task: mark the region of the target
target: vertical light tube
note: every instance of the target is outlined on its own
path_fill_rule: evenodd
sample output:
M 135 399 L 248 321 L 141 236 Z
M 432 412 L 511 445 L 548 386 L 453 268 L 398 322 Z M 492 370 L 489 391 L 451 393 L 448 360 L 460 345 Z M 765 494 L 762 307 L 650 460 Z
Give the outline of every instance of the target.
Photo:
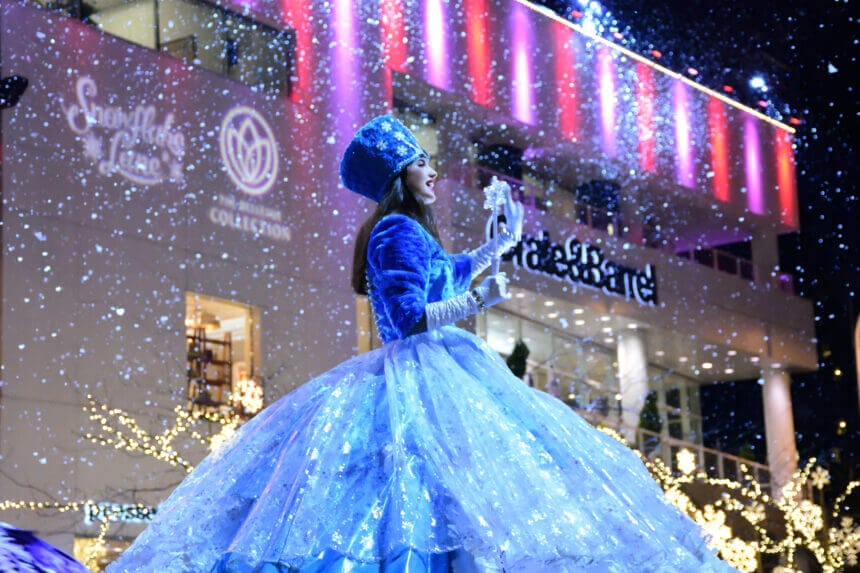
M 747 204 L 750 211 L 757 214 L 764 214 L 764 203 L 761 174 L 761 167 L 760 144 L 757 124 L 757 120 L 752 114 L 746 114 L 744 125 L 744 137 L 745 169 L 747 193 Z
M 388 67 L 399 72 L 406 73 L 407 47 L 403 8 L 401 0 L 381 0 L 380 7 L 382 41 L 385 61 Z
M 467 45 L 471 88 L 471 96 L 478 104 L 490 107 L 494 104 L 492 89 L 490 55 L 488 43 L 489 37 L 487 26 L 487 12 L 485 0 L 464 0 L 464 6 L 466 18 L 466 27 L 468 39 Z
M 331 54 L 331 70 L 334 88 L 333 107 L 338 113 L 338 131 L 340 137 L 349 139 L 356 128 L 362 104 L 362 81 L 358 74 L 360 53 L 358 49 L 355 31 L 355 14 L 352 0 L 334 0 L 334 11 L 333 18 L 335 42 Z
M 600 105 L 601 123 L 601 140 L 603 153 L 610 157 L 616 157 L 617 153 L 616 118 L 616 89 L 614 64 L 610 50 L 605 47 L 600 47 L 597 54 L 598 66 L 598 89 Z
M 448 54 L 445 6 L 444 0 L 426 0 L 424 17 L 425 21 L 425 35 L 424 42 L 427 65 L 427 80 L 436 87 L 445 90 L 449 89 L 449 58 Z
M 675 80 L 673 88 L 676 146 L 676 170 L 677 182 L 688 188 L 695 188 L 695 170 L 690 120 L 690 106 L 688 88 L 683 82 Z
M 708 105 L 708 121 L 709 129 L 711 169 L 713 173 L 713 189 L 715 197 L 720 201 L 725 202 L 730 201 L 728 146 L 728 135 L 725 105 L 714 97 L 710 97 Z
M 653 174 L 656 168 L 656 139 L 654 125 L 654 115 L 655 87 L 651 67 L 639 61 L 636 66 L 637 85 L 636 90 L 639 163 L 642 170 Z
M 798 217 L 796 197 L 795 162 L 790 134 L 781 129 L 776 129 L 777 179 L 779 190 L 780 220 L 786 225 L 795 229 L 798 229 Z
M 510 30 L 510 36 L 513 40 L 512 45 L 513 59 L 512 63 L 513 93 L 513 107 L 512 112 L 515 118 L 524 123 L 535 124 L 535 117 L 531 55 L 534 45 L 532 26 L 529 9 L 518 3 L 512 3 L 511 7 Z
M 554 22 L 552 28 L 554 37 L 555 57 L 555 75 L 556 91 L 558 102 L 558 117 L 559 127 L 563 135 L 569 140 L 576 141 L 578 136 L 577 95 L 576 60 L 574 54 L 574 44 L 575 40 L 572 29 Z

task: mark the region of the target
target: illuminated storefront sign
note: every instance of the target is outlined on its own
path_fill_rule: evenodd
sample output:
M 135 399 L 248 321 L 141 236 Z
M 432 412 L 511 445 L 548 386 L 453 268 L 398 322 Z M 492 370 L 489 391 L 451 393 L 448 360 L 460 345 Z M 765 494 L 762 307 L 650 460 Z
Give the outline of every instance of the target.
M 581 242 L 574 237 L 569 237 L 563 245 L 551 241 L 548 233 L 544 230 L 538 237 L 524 236 L 520 242 L 503 256 L 503 260 L 512 260 L 519 267 L 528 271 L 596 289 L 600 289 L 607 294 L 633 299 L 644 305 L 656 306 L 658 302 L 656 272 L 655 267 L 649 263 L 641 271 L 606 259 L 601 248 Z
M 96 82 L 90 76 L 82 76 L 77 79 L 75 89 L 76 101 L 68 105 L 61 103 L 66 120 L 72 131 L 79 136 L 82 143 L 84 156 L 92 160 L 102 175 L 117 174 L 134 183 L 145 185 L 153 185 L 167 180 L 178 181 L 183 179 L 186 143 L 184 134 L 174 126 L 174 113 L 168 112 L 160 123 L 155 105 L 138 105 L 131 109 L 100 103 Z
M 84 507 L 84 521 L 88 524 L 99 522 L 148 523 L 153 520 L 157 512 L 157 508 L 151 507 L 141 504 L 124 504 L 116 503 L 103 502 L 99 503 L 87 503 Z

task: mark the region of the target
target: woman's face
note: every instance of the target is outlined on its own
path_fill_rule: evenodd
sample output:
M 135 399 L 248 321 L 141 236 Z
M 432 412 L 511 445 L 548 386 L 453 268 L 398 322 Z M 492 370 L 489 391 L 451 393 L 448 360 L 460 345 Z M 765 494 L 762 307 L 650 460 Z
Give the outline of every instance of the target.
M 436 197 L 434 189 L 437 173 L 429 164 L 429 160 L 426 156 L 422 156 L 409 165 L 405 171 L 405 182 L 408 189 L 418 201 L 425 205 L 430 205 L 436 201 Z

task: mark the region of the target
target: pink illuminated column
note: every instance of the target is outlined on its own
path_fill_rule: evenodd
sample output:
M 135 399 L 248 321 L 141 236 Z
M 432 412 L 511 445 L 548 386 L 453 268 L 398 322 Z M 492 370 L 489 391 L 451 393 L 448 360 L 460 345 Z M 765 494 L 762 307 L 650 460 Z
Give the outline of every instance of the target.
M 695 167 L 690 119 L 690 100 L 689 89 L 683 82 L 675 80 L 673 88 L 673 100 L 676 147 L 676 174 L 678 183 L 688 188 L 695 188 Z
M 513 79 L 512 86 L 512 112 L 515 118 L 527 124 L 535 124 L 535 118 L 533 77 L 531 55 L 534 42 L 530 10 L 518 3 L 511 3 L 511 15 L 509 20 L 513 69 L 511 73 Z
M 744 125 L 744 144 L 745 170 L 747 193 L 747 206 L 754 214 L 764 214 L 764 201 L 762 183 L 760 145 L 757 120 L 752 114 L 746 114 Z
M 471 84 L 471 96 L 478 104 L 491 107 L 494 103 L 492 89 L 490 48 L 488 44 L 489 37 L 486 0 L 464 0 L 464 6 L 466 21 L 467 44 L 470 80 Z
M 784 130 L 777 128 L 776 133 L 777 179 L 779 190 L 779 201 L 781 221 L 786 225 L 796 229 L 798 225 L 798 218 L 796 198 L 795 169 L 794 157 L 790 134 Z
M 330 55 L 330 70 L 334 92 L 331 99 L 332 107 L 339 115 L 337 123 L 339 136 L 348 140 L 358 125 L 362 103 L 363 83 L 360 73 L 360 53 L 356 29 L 356 11 L 352 0 L 334 0 L 333 5 L 332 23 L 334 28 L 334 42 Z
M 425 35 L 424 42 L 427 67 L 427 81 L 438 88 L 445 90 L 449 89 L 449 74 L 448 33 L 446 27 L 446 2 L 442 0 L 426 0 L 424 16 L 425 20 Z
M 604 154 L 614 158 L 617 154 L 616 115 L 616 92 L 615 69 L 611 51 L 605 47 L 600 47 L 597 54 L 598 66 L 598 90 L 600 105 L 601 144 Z
M 637 84 L 636 88 L 638 144 L 640 168 L 647 172 L 654 172 L 656 168 L 656 139 L 654 125 L 654 114 L 655 90 L 651 67 L 645 63 L 639 62 L 636 66 Z
M 727 202 L 730 198 L 728 150 L 728 135 L 725 105 L 715 97 L 710 97 L 708 105 L 708 118 L 710 149 L 711 169 L 713 173 L 713 191 L 716 198 L 720 201 Z
M 566 26 L 554 22 L 552 27 L 555 51 L 554 55 L 556 91 L 558 100 L 558 117 L 559 127 L 564 136 L 568 139 L 575 141 L 578 137 L 577 96 L 576 62 L 573 44 L 575 40 L 572 30 Z

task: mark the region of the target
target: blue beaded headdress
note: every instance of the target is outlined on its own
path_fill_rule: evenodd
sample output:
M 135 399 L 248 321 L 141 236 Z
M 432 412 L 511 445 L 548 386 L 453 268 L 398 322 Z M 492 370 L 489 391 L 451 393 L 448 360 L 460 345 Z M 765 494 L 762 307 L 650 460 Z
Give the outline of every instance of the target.
M 413 134 L 393 115 L 383 115 L 375 118 L 363 126 L 356 134 L 344 153 L 340 167 L 341 180 L 347 188 L 378 203 L 382 198 L 394 178 L 410 164 L 421 156 L 426 154 Z

